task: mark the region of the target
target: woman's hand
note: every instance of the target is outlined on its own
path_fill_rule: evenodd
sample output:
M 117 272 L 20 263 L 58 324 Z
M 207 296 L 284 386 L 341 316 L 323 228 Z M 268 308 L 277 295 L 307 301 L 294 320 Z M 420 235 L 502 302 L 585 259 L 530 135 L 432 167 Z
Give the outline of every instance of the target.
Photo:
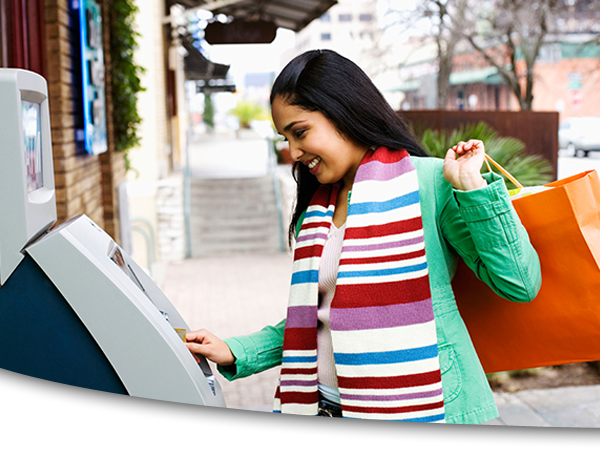
M 219 365 L 224 366 L 231 365 L 235 362 L 235 358 L 227 344 L 219 338 L 210 332 L 204 329 L 201 329 L 186 333 L 186 345 L 192 354 L 199 354 L 205 357 L 209 360 Z
M 444 176 L 449 183 L 456 189 L 461 190 L 469 190 L 478 189 L 482 187 L 485 181 L 481 175 L 481 169 L 485 155 L 485 151 L 483 142 L 479 140 L 470 140 L 466 142 L 460 142 L 456 145 L 448 150 L 444 160 L 443 171 Z

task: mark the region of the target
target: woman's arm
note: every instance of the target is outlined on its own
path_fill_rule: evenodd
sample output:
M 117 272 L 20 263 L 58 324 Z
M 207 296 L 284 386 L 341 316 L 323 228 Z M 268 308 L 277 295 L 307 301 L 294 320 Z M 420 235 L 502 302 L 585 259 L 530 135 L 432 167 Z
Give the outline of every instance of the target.
M 280 365 L 282 361 L 283 343 L 283 336 L 285 325 L 285 319 L 273 326 L 268 326 L 259 331 L 249 335 L 233 337 L 223 340 L 228 346 L 235 359 L 235 364 L 228 366 L 218 366 L 219 372 L 228 380 L 234 380 L 252 375 Z
M 461 142 L 448 150 L 443 167 L 444 178 L 452 185 L 452 197 L 448 197 L 441 212 L 440 222 L 443 235 L 480 279 L 487 283 L 497 294 L 509 300 L 525 302 L 533 300 L 541 287 L 541 270 L 538 256 L 531 244 L 528 235 L 512 205 L 503 180 L 500 176 L 491 173 L 484 176 L 488 185 L 484 185 L 480 170 L 485 154 L 483 142 L 471 140 L 467 142 Z
M 443 236 L 481 280 L 490 286 L 498 295 L 511 301 L 528 302 L 534 299 L 541 286 L 541 271 L 538 255 L 529 241 L 529 237 L 510 201 L 503 179 L 495 174 L 485 174 L 488 185 L 480 189 L 466 192 L 452 190 L 453 196 L 448 199 L 442 212 L 440 222 Z

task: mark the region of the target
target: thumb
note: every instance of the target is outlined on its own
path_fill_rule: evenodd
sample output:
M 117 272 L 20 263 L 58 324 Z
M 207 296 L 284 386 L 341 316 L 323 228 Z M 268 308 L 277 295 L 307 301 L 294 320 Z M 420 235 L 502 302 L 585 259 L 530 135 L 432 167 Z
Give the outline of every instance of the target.
M 456 156 L 457 156 L 456 152 L 454 148 L 449 148 L 451 149 L 448 149 L 445 156 L 445 160 L 456 160 Z
M 185 342 L 186 346 L 192 354 L 199 354 L 203 356 L 206 356 L 207 352 L 207 348 L 205 345 L 195 342 Z

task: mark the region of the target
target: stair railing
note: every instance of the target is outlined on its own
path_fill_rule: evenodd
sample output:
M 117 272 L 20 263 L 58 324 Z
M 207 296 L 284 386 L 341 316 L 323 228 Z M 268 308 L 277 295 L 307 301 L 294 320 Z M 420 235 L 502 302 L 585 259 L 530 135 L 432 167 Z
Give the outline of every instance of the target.
M 272 138 L 267 138 L 269 151 L 268 158 L 268 167 L 272 177 L 277 209 L 279 229 L 278 228 L 279 236 L 280 252 L 285 252 L 286 250 L 283 220 L 283 213 L 281 191 L 280 183 L 277 174 L 277 156 L 275 150 L 274 142 Z

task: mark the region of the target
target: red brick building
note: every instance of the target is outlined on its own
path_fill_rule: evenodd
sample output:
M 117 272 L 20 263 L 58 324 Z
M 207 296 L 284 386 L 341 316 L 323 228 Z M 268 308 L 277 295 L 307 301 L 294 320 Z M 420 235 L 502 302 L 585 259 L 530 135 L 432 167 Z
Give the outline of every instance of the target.
M 27 69 L 43 75 L 48 83 L 54 162 L 58 224 L 82 213 L 86 214 L 115 238 L 119 239 L 118 200 L 117 191 L 125 176 L 125 165 L 122 153 L 115 152 L 111 128 L 110 57 L 106 47 L 108 42 L 108 20 L 102 21 L 102 40 L 105 60 L 107 133 L 108 151 L 98 154 L 79 153 L 77 149 L 76 126 L 79 114 L 75 105 L 78 97 L 77 73 L 76 52 L 73 47 L 72 37 L 74 32 L 69 0 L 0 0 L 0 66 Z M 108 17 L 107 1 L 97 0 L 103 17 Z
M 558 111 L 562 118 L 577 116 L 600 116 L 600 45 L 596 44 L 583 45 L 584 37 L 579 42 L 575 42 L 571 39 L 549 44 L 544 47 L 534 67 L 533 111 Z M 451 110 L 520 110 L 517 98 L 506 84 L 496 68 L 492 66 L 477 52 L 472 51 L 459 54 L 454 57 L 452 73 L 450 77 L 450 92 L 446 109 Z M 431 91 L 422 88 L 425 77 L 409 81 L 403 85 L 405 97 L 403 108 L 408 109 L 435 108 L 427 105 L 427 97 L 431 97 Z M 517 60 L 517 71 L 523 72 L 524 62 Z M 435 90 L 435 85 L 429 87 Z

